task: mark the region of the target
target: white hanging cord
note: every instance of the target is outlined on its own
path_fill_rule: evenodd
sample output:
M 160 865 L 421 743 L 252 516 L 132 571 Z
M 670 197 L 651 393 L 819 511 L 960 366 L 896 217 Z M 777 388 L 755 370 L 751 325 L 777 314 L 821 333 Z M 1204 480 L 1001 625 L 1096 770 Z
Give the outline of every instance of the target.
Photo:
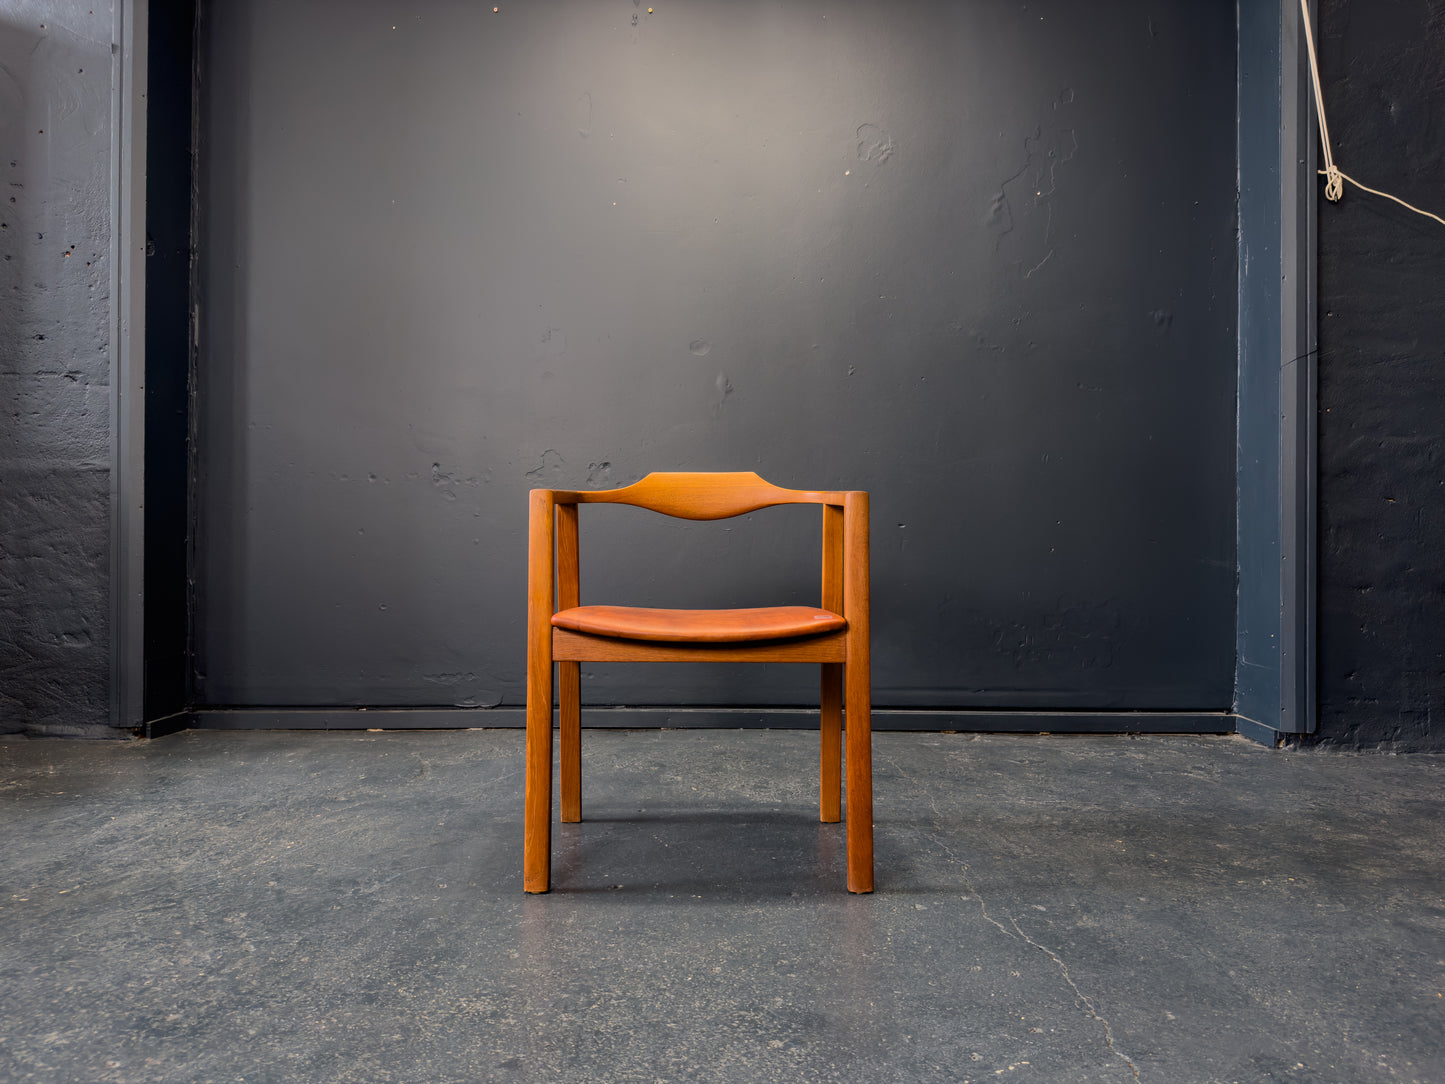
M 1412 211 L 1445 225 L 1445 218 L 1416 207 L 1397 197 L 1370 187 L 1343 173 L 1334 163 L 1325 114 L 1308 0 L 1299 0 L 1302 11 L 1320 132 L 1325 168 L 1317 171 L 1326 178 L 1325 197 L 1332 202 L 1337 202 L 1342 198 L 1344 191 L 1343 181 L 1347 181 L 1364 191 L 1389 199 Z

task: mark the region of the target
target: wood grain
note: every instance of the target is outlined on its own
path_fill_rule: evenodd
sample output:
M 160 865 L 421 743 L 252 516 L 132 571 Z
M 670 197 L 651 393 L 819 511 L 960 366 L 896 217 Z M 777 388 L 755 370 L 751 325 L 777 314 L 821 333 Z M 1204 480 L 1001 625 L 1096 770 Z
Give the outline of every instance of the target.
M 864 893 L 874 890 L 871 737 L 869 512 L 868 493 L 850 492 L 844 503 L 844 610 L 849 620 L 845 682 L 846 728 L 847 885 L 849 892 Z
M 576 504 L 558 504 L 556 509 L 557 521 L 557 582 L 558 586 L 557 609 L 570 609 L 580 605 L 580 572 L 578 510 Z
M 844 667 L 836 664 L 824 664 L 821 669 L 820 720 L 820 822 L 835 823 L 841 819 L 842 725 Z M 822 509 L 821 609 L 842 613 L 844 606 L 843 576 L 844 572 L 844 511 L 840 505 L 825 504 Z
M 565 823 L 581 822 L 580 665 L 574 661 L 558 662 L 560 820 Z M 580 605 L 580 570 L 578 534 L 578 510 L 576 505 L 557 505 L 557 609 L 570 609 Z
M 560 820 L 565 823 L 576 823 L 581 821 L 580 662 L 563 660 L 557 662 L 559 715 L 558 735 L 560 770 Z
M 821 572 L 821 591 L 820 608 L 837 613 L 843 613 L 844 599 L 843 582 L 844 560 L 843 538 L 844 516 L 842 506 L 828 504 L 823 506 Z
M 819 637 L 758 644 L 697 644 L 628 640 L 589 635 L 564 629 L 553 629 L 553 651 L 555 659 L 603 662 L 771 662 L 822 663 L 845 661 L 846 632 L 838 632 Z
M 711 473 L 653 472 L 630 486 L 603 491 L 555 491 L 558 503 L 613 503 L 643 507 L 677 518 L 704 520 L 728 518 L 778 504 L 842 504 L 843 494 L 835 492 L 789 490 L 768 483 L 754 472 Z
M 836 663 L 826 663 L 821 666 L 820 751 L 820 791 L 819 814 L 821 823 L 837 823 L 841 818 L 842 727 L 844 666 Z
M 554 580 L 554 499 L 547 490 L 532 490 L 529 497 L 528 624 L 526 737 L 524 823 L 524 890 L 531 893 L 548 892 L 550 884 L 551 792 L 552 770 L 552 631 L 549 620 L 555 609 Z

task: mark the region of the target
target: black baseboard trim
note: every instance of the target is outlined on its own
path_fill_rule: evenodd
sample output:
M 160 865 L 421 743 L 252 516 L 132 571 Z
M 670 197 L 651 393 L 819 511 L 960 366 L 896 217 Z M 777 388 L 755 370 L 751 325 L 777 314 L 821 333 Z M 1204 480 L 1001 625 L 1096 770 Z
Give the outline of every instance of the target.
M 871 717 L 874 731 L 946 731 L 1028 733 L 1137 733 L 1210 734 L 1235 733 L 1237 717 L 1227 712 L 1063 711 L 1012 711 L 908 709 L 875 709 Z M 497 708 L 374 708 L 358 709 L 312 708 L 278 709 L 256 708 L 210 708 L 194 710 L 189 717 L 190 728 L 216 730 L 284 729 L 315 730 L 523 728 L 526 714 L 522 707 Z M 803 708 L 611 708 L 583 708 L 583 728 L 607 729 L 708 728 L 741 729 L 816 729 L 818 710 Z
M 190 728 L 194 725 L 191 712 L 181 711 L 152 720 L 147 720 L 137 732 L 137 736 L 151 739 L 163 737 Z
M 1260 744 L 1272 749 L 1280 746 L 1283 735 L 1278 731 L 1266 725 L 1241 715 L 1237 715 L 1233 717 L 1237 725 L 1237 732 L 1241 735 Z

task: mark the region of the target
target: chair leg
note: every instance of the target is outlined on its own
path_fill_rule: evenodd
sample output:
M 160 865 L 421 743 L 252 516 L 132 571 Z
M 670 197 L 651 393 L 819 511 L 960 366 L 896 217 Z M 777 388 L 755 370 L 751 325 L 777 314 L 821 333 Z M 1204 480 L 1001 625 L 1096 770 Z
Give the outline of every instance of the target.
M 821 667 L 820 769 L 820 822 L 837 823 L 841 818 L 841 786 L 842 752 L 841 746 L 844 668 L 842 664 L 824 663 Z
M 580 705 L 580 663 L 575 661 L 558 662 L 561 822 L 572 823 L 581 822 Z
M 544 893 L 550 889 L 551 792 L 553 755 L 552 751 L 551 660 L 529 657 L 528 693 L 526 715 L 525 791 L 524 810 L 524 891 L 531 893 Z
M 847 887 L 850 892 L 865 893 L 874 891 L 871 747 L 871 692 L 869 666 L 865 654 L 863 659 L 846 664 L 846 715 Z

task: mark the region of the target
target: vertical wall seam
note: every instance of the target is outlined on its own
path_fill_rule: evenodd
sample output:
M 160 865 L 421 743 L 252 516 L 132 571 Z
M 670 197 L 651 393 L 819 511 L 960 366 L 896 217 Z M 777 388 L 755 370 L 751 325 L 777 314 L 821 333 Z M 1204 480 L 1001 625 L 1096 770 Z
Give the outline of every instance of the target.
M 199 267 L 201 226 L 200 212 L 201 106 L 203 83 L 202 56 L 202 34 L 205 9 L 204 0 L 196 0 L 192 29 L 192 61 L 190 155 L 189 257 L 188 266 L 189 288 L 186 444 L 187 465 L 185 524 L 186 535 L 185 646 L 185 703 L 189 709 L 196 704 L 197 608 L 196 570 L 198 557 L 199 475 L 198 387 L 200 356 L 201 302 Z
M 1243 123 L 1244 67 L 1243 44 L 1244 23 L 1241 0 L 1236 0 L 1236 32 L 1235 179 L 1236 239 L 1236 360 L 1235 477 L 1235 657 L 1231 712 L 1238 715 L 1241 706 L 1240 675 L 1242 652 L 1241 630 L 1242 612 L 1241 585 L 1241 563 L 1245 525 L 1243 510 L 1244 497 L 1241 480 L 1244 450 L 1241 438 L 1243 430 L 1244 360 L 1246 338 L 1243 253 Z
M 121 164 L 123 144 L 122 135 L 122 69 L 126 59 L 118 46 L 124 39 L 126 0 L 117 0 L 112 16 L 111 71 L 111 131 L 109 172 L 110 208 L 108 263 L 108 280 L 110 301 L 108 346 L 109 378 L 110 471 L 109 488 L 110 516 L 109 592 L 110 650 L 109 713 L 111 726 L 122 727 L 124 718 L 125 584 L 123 572 L 126 549 L 122 528 L 121 446 L 119 417 L 121 373 L 119 363 L 121 311 L 119 301 L 120 226 L 122 213 Z
M 146 48 L 147 0 L 116 0 L 112 40 L 111 265 L 110 373 L 111 377 L 111 579 L 112 725 L 138 728 L 143 722 L 144 668 L 144 299 L 144 243 Z

